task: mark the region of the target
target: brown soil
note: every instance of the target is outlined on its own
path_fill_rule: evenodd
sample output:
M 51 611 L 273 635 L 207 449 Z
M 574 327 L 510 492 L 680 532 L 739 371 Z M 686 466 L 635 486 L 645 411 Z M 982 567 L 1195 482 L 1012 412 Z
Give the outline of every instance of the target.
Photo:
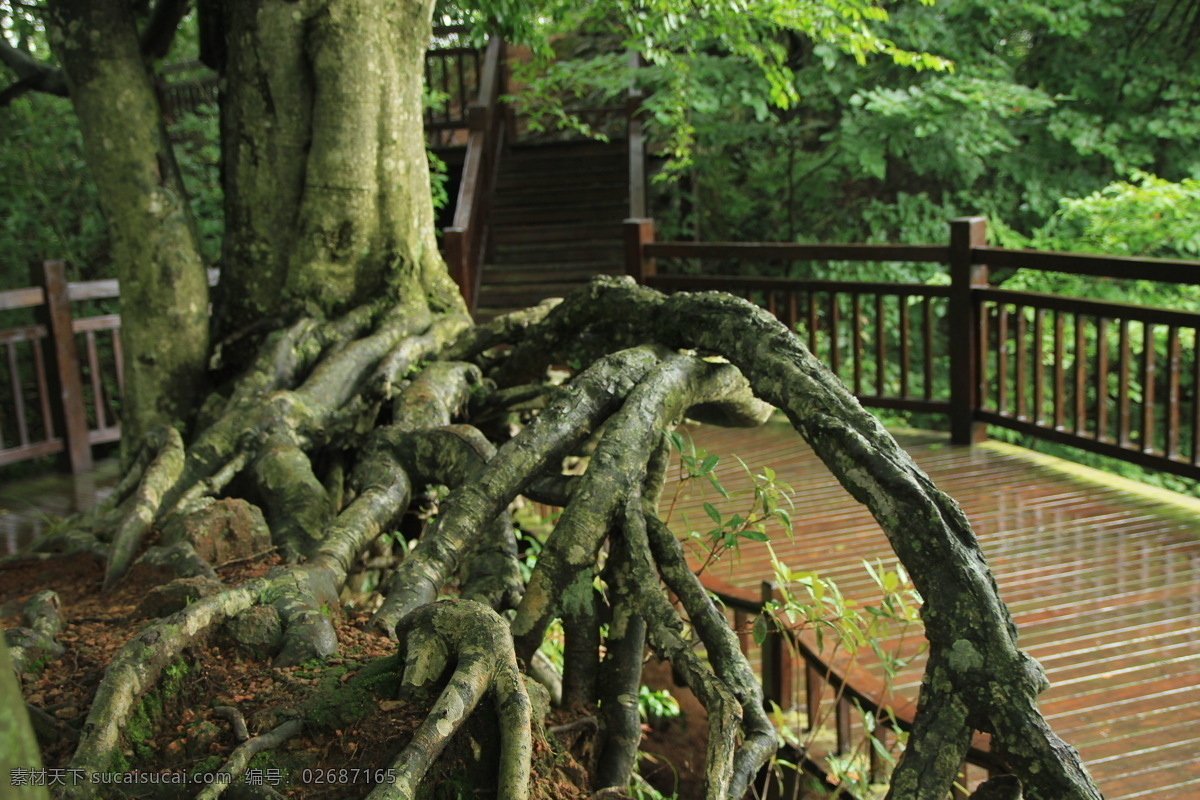
M 336 619 L 340 650 L 327 663 L 280 669 L 206 642 L 189 649 L 175 669 L 183 673 L 168 694 L 160 687 L 148 704 L 139 731 L 128 730 L 122 753 L 128 769 L 150 772 L 216 772 L 237 746 L 230 722 L 212 711 L 217 706 L 233 706 L 244 716 L 251 735 L 264 734 L 301 709 L 310 721 L 299 735 L 252 761 L 269 783 L 278 770 L 278 790 L 288 797 L 349 800 L 366 796 L 378 778 L 375 772 L 389 767 L 427 711 L 427 706 L 395 700 L 396 674 L 381 678 L 382 664 L 394 663 L 395 643 L 364 630 L 366 613 Z M 0 568 L 0 623 L 5 629 L 20 625 L 20 606 L 35 590 L 52 589 L 60 595 L 66 624 L 58 639 L 66 652 L 23 680 L 27 702 L 56 718 L 64 728 L 80 730 L 107 664 L 119 648 L 150 621 L 137 616 L 137 608 L 149 592 L 170 578 L 157 570 L 135 567 L 111 594 L 102 594 L 103 566 L 91 556 L 66 556 L 40 561 L 12 562 Z M 650 659 L 643 680 L 652 688 L 667 688 L 681 705 L 681 716 L 646 728 L 640 771 L 665 798 L 701 798 L 707 725 L 704 708 L 686 688 L 675 684 L 668 664 Z M 537 800 L 585 800 L 591 797 L 588 771 L 595 757 L 594 726 L 570 724 L 596 714 L 595 708 L 553 711 L 545 726 L 561 732 L 536 741 L 532 799 Z M 452 740 L 429 779 L 432 800 L 455 798 L 466 783 L 487 785 L 494 778 L 497 731 L 491 714 L 479 714 Z M 263 575 L 279 561 L 274 555 L 239 561 L 217 571 L 228 586 Z M 43 745 L 44 767 L 66 767 L 75 746 L 66 736 Z M 311 711 L 319 698 L 323 711 Z
M 120 768 L 148 772 L 217 772 L 237 746 L 230 722 L 212 711 L 215 706 L 232 706 L 241 712 L 252 736 L 269 732 L 299 708 L 313 721 L 280 748 L 258 756 L 252 764 L 269 784 L 276 769 L 282 780 L 274 787 L 286 797 L 351 799 L 365 796 L 408 741 L 428 707 L 395 700 L 397 674 L 365 681 L 362 676 L 383 673 L 381 665 L 394 666 L 395 642 L 364 631 L 366 613 L 338 620 L 339 655 L 326 663 L 279 669 L 205 642 L 189 649 L 175 669 L 183 674 L 168 691 L 162 678 L 152 700 L 143 704 L 146 713 L 127 728 Z M 115 652 L 151 620 L 137 618 L 136 609 L 146 595 L 170 577 L 153 570 L 135 567 L 111 594 L 102 594 L 103 566 L 91 556 L 68 556 L 39 561 L 11 562 L 0 568 L 0 623 L 6 629 L 20 625 L 20 605 L 35 591 L 51 588 L 60 595 L 66 625 L 58 637 L 66 652 L 36 673 L 22 676 L 27 702 L 56 718 L 65 730 L 80 730 L 105 669 Z M 428 781 L 431 800 L 457 798 L 466 780 L 494 781 L 497 731 L 491 714 L 477 714 L 451 741 Z M 539 740 L 535 751 L 533 800 L 587 800 L 588 772 L 569 748 Z M 279 559 L 270 555 L 217 570 L 229 586 L 266 573 Z M 76 746 L 68 735 L 43 744 L 43 767 L 65 768 Z M 110 786 L 106 797 L 193 797 L 191 788 L 183 795 L 141 787 L 126 795 Z M 587 751 L 587 741 L 573 741 L 576 753 Z M 310 711 L 319 700 L 321 712 Z

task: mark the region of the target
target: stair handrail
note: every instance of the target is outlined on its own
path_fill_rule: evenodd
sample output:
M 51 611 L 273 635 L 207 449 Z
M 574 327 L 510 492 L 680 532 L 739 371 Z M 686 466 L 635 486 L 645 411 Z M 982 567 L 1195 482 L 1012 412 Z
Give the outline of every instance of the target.
M 506 131 L 505 117 L 500 108 L 500 99 L 503 95 L 503 80 L 504 42 L 494 35 L 489 41 L 485 54 L 478 99 L 470 105 L 468 112 L 469 133 L 464 163 L 452 225 L 444 230 L 445 257 L 450 274 L 458 285 L 469 310 L 473 313 L 477 304 L 482 261 L 487 244 L 491 196 Z
M 642 106 L 644 99 L 644 92 L 635 84 L 631 84 L 626 96 L 627 144 L 629 159 L 629 219 L 640 219 L 646 217 L 646 189 L 645 144 L 642 116 Z M 634 50 L 628 50 L 628 66 L 632 77 L 641 66 L 641 54 Z

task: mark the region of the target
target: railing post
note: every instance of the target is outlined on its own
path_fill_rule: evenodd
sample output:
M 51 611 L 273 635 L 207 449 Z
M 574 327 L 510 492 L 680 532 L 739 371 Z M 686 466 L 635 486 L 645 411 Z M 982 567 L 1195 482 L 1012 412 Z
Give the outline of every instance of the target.
M 92 469 L 92 459 L 83 394 L 82 378 L 73 328 L 64 261 L 46 261 L 43 265 L 42 285 L 45 293 L 47 322 L 54 353 L 53 369 L 57 376 L 59 401 L 63 425 L 64 447 L 72 474 L 78 474 Z
M 469 311 L 473 313 L 475 309 L 474 284 L 468 252 L 468 244 L 465 230 L 460 227 L 448 227 L 443 230 L 445 258 L 450 276 L 458 286 Z
M 824 687 L 824 675 L 819 667 L 805 657 L 805 694 L 807 721 L 807 730 L 812 732 L 817 726 L 817 722 L 820 717 L 820 705 Z
M 489 124 L 489 110 L 487 106 L 479 103 L 473 103 L 468 106 L 467 114 L 468 132 L 474 132 L 476 131 L 483 132 L 487 131 Z
M 655 242 L 655 227 L 653 219 L 641 219 L 628 219 L 624 221 L 624 227 L 626 271 L 639 285 L 645 284 L 647 278 L 654 275 L 656 271 L 656 265 L 654 259 L 646 257 L 644 250 L 645 245 Z
M 852 706 L 845 696 L 844 686 L 835 701 L 835 725 L 836 739 L 835 752 L 839 755 L 843 755 L 851 751 L 852 727 Z
M 988 285 L 988 267 L 973 261 L 972 248 L 986 245 L 986 217 L 966 217 L 952 220 L 950 224 L 950 267 L 951 289 L 948 312 L 950 360 L 950 423 L 952 444 L 970 444 L 984 440 L 987 427 L 975 420 L 975 412 L 979 405 L 977 377 L 981 366 L 978 362 L 979 344 L 978 304 L 974 301 L 973 288 Z
M 768 625 L 768 631 L 761 646 L 763 702 L 768 709 L 773 702 L 781 708 L 787 708 L 786 698 L 784 636 L 772 625 Z M 761 596 L 764 609 L 766 605 L 776 598 L 775 584 L 764 580 L 761 584 Z

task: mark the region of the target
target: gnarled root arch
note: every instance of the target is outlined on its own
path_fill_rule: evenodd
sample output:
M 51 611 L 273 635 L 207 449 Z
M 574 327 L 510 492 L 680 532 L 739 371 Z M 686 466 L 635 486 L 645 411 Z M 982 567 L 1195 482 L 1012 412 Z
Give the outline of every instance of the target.
M 709 711 L 705 797 L 738 799 L 777 745 L 757 681 L 722 616 L 691 572 L 678 543 L 655 513 L 667 460 L 665 434 L 685 416 L 721 424 L 753 425 L 780 407 L 851 494 L 871 509 L 922 594 L 930 655 L 914 732 L 893 777 L 891 797 L 941 800 L 947 795 L 975 729 L 990 732 L 1029 799 L 1086 800 L 1100 798 L 1075 753 L 1048 729 L 1034 702 L 1046 683 L 1039 666 L 1017 648 L 1016 632 L 964 516 L 791 333 L 768 313 L 724 294 L 662 296 L 621 279 L 599 279 L 557 306 L 545 305 L 472 329 L 460 318 L 395 313 L 384 307 L 363 308 L 333 323 L 299 322 L 270 341 L 230 396 L 210 404 L 208 426 L 184 452 L 168 433 L 153 439 L 113 502 L 90 521 L 91 532 L 62 534 L 64 543 L 110 552 L 109 582 L 119 580 L 144 531 L 239 479 L 264 505 L 272 537 L 292 564 L 196 603 L 140 632 L 115 658 L 96 696 L 71 767 L 102 772 L 118 745 L 120 728 L 165 664 L 219 623 L 255 605 L 273 608 L 287 632 L 277 665 L 330 655 L 338 644 L 320 604 L 334 602 L 361 554 L 405 512 L 415 489 L 433 483 L 452 487 L 433 522 L 391 576 L 371 627 L 398 640 L 408 689 L 438 683 L 439 698 L 395 764 L 396 782 L 375 788 L 373 799 L 410 797 L 448 739 L 486 695 L 502 721 L 500 797 L 525 796 L 530 762 L 531 701 L 519 665 L 530 664 L 551 620 L 562 618 L 568 639 L 561 695 L 569 701 L 599 699 L 602 725 L 596 788 L 628 783 L 639 739 L 636 698 L 645 646 L 670 661 Z M 522 581 L 508 507 L 520 495 L 564 509 L 528 582 Z M 517 406 L 541 409 L 519 432 L 485 435 L 487 415 Z M 547 367 L 568 362 L 587 365 L 561 386 L 544 383 Z M 201 558 L 185 549 L 173 562 L 185 574 L 212 573 Z M 582 475 L 563 475 L 563 459 L 586 447 L 590 457 Z M 705 646 L 703 659 L 683 633 L 685 618 Z M 451 586 L 460 600 L 435 602 Z M 609 590 L 603 599 L 593 589 L 599 576 Z M 678 598 L 683 615 L 667 600 L 666 588 Z M 86 781 L 68 796 L 90 796 Z M 467 408 L 480 427 L 463 424 Z M 598 619 L 609 620 L 603 643 Z

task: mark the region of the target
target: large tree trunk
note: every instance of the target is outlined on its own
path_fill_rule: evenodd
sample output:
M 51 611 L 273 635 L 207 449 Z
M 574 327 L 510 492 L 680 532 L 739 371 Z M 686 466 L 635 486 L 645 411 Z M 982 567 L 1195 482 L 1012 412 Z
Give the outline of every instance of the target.
M 216 330 L 224 337 L 265 318 L 285 318 L 301 313 L 336 314 L 381 295 L 434 310 L 461 309 L 461 302 L 438 254 L 421 115 L 424 56 L 430 38 L 432 2 L 333 0 L 294 2 L 262 0 L 225 4 L 219 24 L 229 45 L 217 58 L 227 85 L 221 100 L 227 233 L 223 256 L 226 273 L 217 290 Z
M 186 198 L 166 134 L 158 103 L 140 49 L 132 5 L 126 0 L 57 0 L 51 3 L 51 41 L 62 63 L 83 135 L 84 151 L 99 191 L 100 203 L 112 234 L 122 301 L 122 341 L 126 354 L 122 421 L 124 441 L 136 445 L 145 433 L 162 424 L 179 425 L 190 419 L 202 389 L 208 349 L 208 284 Z

